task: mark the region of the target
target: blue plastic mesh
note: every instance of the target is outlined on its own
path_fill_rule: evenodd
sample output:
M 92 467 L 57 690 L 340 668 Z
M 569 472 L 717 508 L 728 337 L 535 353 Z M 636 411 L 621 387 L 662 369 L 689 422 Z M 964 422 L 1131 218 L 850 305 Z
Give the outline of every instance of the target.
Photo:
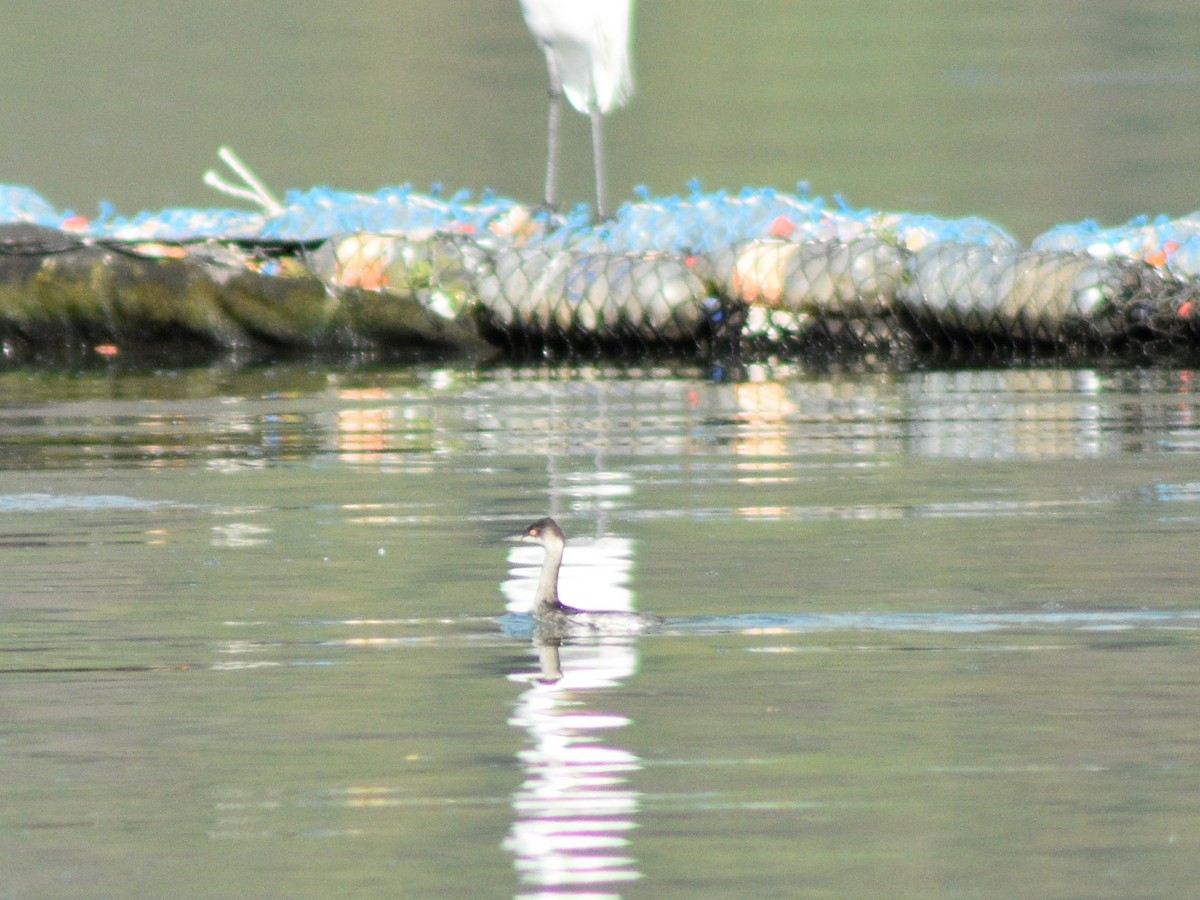
M 644 190 L 598 225 L 584 206 L 553 213 L 489 194 L 422 192 L 405 185 L 362 194 L 321 188 L 288 193 L 278 214 L 232 209 L 170 209 L 124 217 L 105 205 L 90 219 L 57 209 L 30 188 L 0 185 L 0 221 L 60 228 L 82 238 L 134 246 L 148 242 L 303 245 L 302 265 L 331 286 L 407 293 L 449 319 L 473 314 L 492 337 L 533 336 L 534 342 L 685 343 L 717 338 L 743 345 L 877 349 L 1011 345 L 1199 347 L 1200 216 L 1139 218 L 1113 228 L 1086 222 L 1055 227 L 1024 248 L 1002 228 L 979 218 L 956 219 L 864 209 L 810 195 L 804 184 L 791 193 L 769 189 L 705 192 L 694 183 L 680 196 L 652 197 Z M 244 262 L 264 275 L 291 271 L 285 264 L 259 256 Z

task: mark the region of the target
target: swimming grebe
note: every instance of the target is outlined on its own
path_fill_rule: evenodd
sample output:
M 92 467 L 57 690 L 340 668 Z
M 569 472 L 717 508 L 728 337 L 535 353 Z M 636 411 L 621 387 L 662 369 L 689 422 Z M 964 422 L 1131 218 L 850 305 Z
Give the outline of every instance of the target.
M 553 519 L 547 517 L 533 523 L 509 540 L 539 545 L 545 549 L 545 555 L 534 599 L 532 614 L 535 626 L 540 632 L 558 635 L 619 634 L 637 634 L 659 627 L 666 621 L 659 616 L 618 610 L 588 611 L 564 605 L 559 599 L 557 585 L 566 539 L 561 529 Z

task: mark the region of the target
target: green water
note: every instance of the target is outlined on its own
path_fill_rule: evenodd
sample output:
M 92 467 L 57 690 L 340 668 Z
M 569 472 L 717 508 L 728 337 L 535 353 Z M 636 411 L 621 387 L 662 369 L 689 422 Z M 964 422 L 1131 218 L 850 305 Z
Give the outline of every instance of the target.
M 271 368 L 3 370 L 0 389 L 0 897 L 452 896 L 792 896 L 1069 897 L 1190 896 L 1200 876 L 1200 728 L 1195 717 L 1200 627 L 1193 535 L 1200 518 L 1200 421 L 1194 372 L 1074 370 L 860 374 L 758 366 L 734 383 L 688 367 L 535 369 L 361 368 L 298 364 Z M 628 199 L 639 183 L 656 193 L 809 182 L 856 205 L 988 217 L 1026 239 L 1059 222 L 1194 210 L 1198 140 L 1194 3 L 806 5 L 664 1 L 638 4 L 635 102 L 608 121 L 611 200 Z M 233 204 L 200 184 L 219 144 L 232 144 L 275 188 L 443 183 L 537 200 L 542 178 L 545 68 L 515 9 L 486 3 L 232 4 L 85 7 L 54 2 L 10 11 L 1 38 L 0 183 L 26 183 L 77 211 Z M 536 648 L 505 606 L 529 594 L 504 535 L 549 512 L 571 535 L 563 592 L 667 615 L 663 632 L 621 642 Z M 571 116 L 564 144 L 563 196 L 590 197 L 586 124 Z
M 1200 733 L 1195 716 L 1200 627 L 1191 536 L 1200 515 L 1200 443 L 1193 373 L 1072 371 L 824 375 L 756 368 L 743 383 L 715 383 L 698 371 L 283 368 L 0 374 L 0 751 L 0 896 L 503 896 L 592 892 L 617 896 L 1184 896 L 1197 882 Z M 563 645 L 554 682 L 506 602 L 527 593 L 503 536 L 550 511 L 571 535 L 563 591 L 667 615 L 666 629 L 631 641 Z

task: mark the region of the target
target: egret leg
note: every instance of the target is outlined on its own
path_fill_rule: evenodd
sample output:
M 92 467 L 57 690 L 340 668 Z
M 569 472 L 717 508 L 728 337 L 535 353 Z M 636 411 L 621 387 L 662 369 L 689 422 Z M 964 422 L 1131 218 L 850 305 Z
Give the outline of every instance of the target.
M 553 210 L 556 200 L 557 165 L 558 145 L 558 133 L 561 104 L 563 93 L 557 63 L 552 53 L 547 52 L 546 57 L 549 77 L 548 150 L 544 197 L 545 206 Z
M 590 110 L 593 150 L 596 193 L 597 201 L 596 216 L 598 220 L 604 220 L 608 218 L 605 197 L 604 170 L 603 164 L 601 114 L 598 106 L 593 104 Z

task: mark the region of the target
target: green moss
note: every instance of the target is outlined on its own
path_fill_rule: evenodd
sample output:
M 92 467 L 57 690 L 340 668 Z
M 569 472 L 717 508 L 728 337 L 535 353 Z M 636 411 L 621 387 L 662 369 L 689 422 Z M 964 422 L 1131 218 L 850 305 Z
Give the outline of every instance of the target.
M 354 289 L 341 292 L 340 320 L 350 332 L 374 344 L 389 347 L 417 347 L 422 346 L 473 354 L 485 354 L 493 352 L 493 348 L 481 338 L 470 323 L 444 319 L 431 312 L 415 298 L 387 292 L 377 293 Z

